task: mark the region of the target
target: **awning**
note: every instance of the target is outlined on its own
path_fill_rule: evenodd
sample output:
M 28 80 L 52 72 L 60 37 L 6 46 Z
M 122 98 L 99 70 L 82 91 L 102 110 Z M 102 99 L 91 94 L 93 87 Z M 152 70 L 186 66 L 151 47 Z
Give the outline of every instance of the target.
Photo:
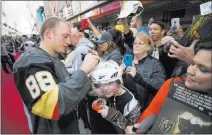
M 172 11 L 184 9 L 194 7 L 192 6 L 200 5 L 202 3 L 201 0 L 192 1 L 180 0 L 176 0 L 172 1 L 156 1 L 149 3 L 143 4 L 144 6 L 144 12 L 161 11 Z
M 100 6 L 101 15 L 103 16 L 109 14 L 111 14 L 120 10 L 121 8 L 121 2 L 119 1 L 114 1 L 112 2 L 107 4 L 101 7 Z

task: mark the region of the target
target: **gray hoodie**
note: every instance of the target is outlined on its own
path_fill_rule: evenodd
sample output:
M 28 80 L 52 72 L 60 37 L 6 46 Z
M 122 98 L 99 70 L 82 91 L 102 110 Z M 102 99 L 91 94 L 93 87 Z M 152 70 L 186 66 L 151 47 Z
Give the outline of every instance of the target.
M 79 69 L 82 64 L 83 60 L 82 62 L 82 54 L 87 54 L 88 52 L 88 50 L 92 50 L 94 47 L 93 43 L 86 38 L 82 38 L 82 40 L 81 38 L 75 49 L 75 54 L 74 52 L 72 63 L 70 67 L 68 69 L 67 67 L 67 71 L 70 73 L 68 74 L 72 74 Z
M 115 49 L 117 50 L 114 50 L 102 56 L 102 59 L 105 61 L 112 60 L 119 64 L 120 66 L 122 61 L 122 56 L 119 49 Z

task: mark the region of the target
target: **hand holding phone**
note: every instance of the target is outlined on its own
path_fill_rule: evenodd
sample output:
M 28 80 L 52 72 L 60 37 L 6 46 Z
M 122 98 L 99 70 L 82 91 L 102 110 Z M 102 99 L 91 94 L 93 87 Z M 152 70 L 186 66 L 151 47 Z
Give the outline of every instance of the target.
M 126 67 L 127 68 L 131 66 L 132 66 L 133 56 L 128 54 L 125 54 L 124 57 L 124 63 Z

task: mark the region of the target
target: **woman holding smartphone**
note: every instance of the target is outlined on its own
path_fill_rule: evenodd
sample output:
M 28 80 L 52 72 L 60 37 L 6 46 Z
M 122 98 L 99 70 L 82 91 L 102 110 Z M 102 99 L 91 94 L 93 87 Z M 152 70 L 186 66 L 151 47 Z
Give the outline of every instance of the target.
M 148 36 L 144 33 L 139 33 L 136 37 L 136 38 L 133 44 L 133 48 L 134 60 L 131 67 L 126 67 L 123 63 L 122 68 L 124 72 L 125 70 L 124 82 L 124 86 L 130 90 L 140 102 L 141 106 L 144 108 L 146 108 L 148 104 L 152 99 L 166 79 L 166 76 L 165 71 L 162 65 L 159 60 L 156 59 L 151 56 L 151 52 L 153 44 L 153 42 L 149 36 Z

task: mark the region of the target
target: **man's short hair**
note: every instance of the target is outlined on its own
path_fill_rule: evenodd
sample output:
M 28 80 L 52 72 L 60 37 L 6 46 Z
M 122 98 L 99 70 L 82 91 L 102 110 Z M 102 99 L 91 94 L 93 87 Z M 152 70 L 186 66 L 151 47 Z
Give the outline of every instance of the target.
M 43 41 L 44 37 L 44 33 L 46 29 L 52 29 L 56 27 L 59 23 L 60 22 L 64 22 L 65 23 L 67 22 L 57 17 L 50 17 L 46 19 L 43 23 L 40 29 L 40 36 Z
M 159 21 L 154 21 L 150 24 L 156 23 L 154 24 L 158 24 L 161 28 L 163 30 L 165 30 L 165 24 L 163 22 Z

